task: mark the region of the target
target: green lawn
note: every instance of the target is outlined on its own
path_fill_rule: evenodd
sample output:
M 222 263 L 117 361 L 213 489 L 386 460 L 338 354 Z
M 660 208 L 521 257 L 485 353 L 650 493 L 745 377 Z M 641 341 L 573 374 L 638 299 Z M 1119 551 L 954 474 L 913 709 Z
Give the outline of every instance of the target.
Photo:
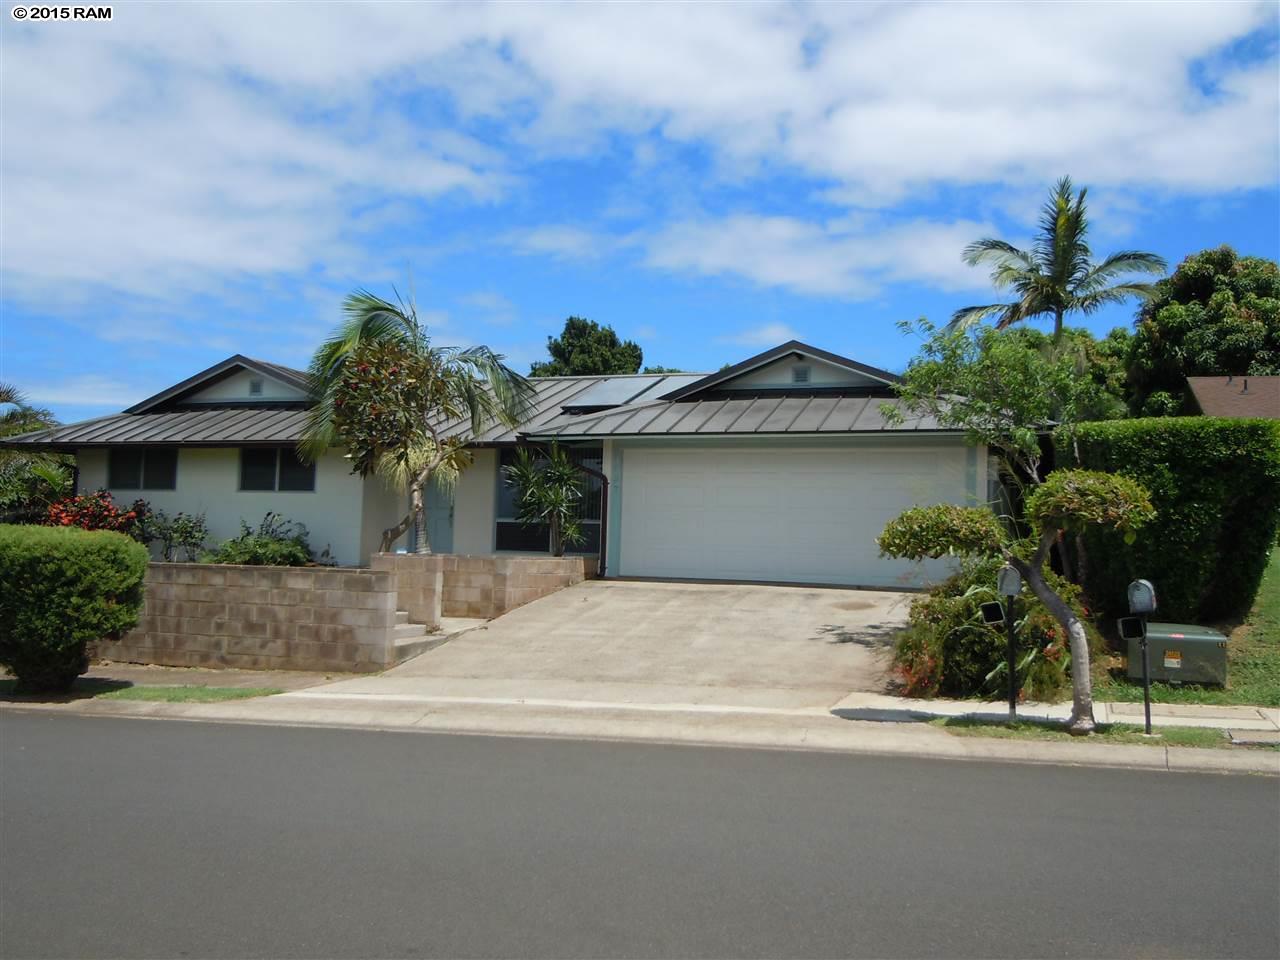
M 1245 623 L 1232 631 L 1228 651 L 1228 684 L 1225 688 L 1193 685 L 1174 686 L 1161 683 L 1152 683 L 1152 701 L 1165 703 L 1232 704 L 1280 707 L 1280 548 L 1273 553 L 1253 608 Z M 1110 673 L 1101 664 L 1094 682 L 1094 696 L 1096 700 L 1138 702 L 1143 699 L 1142 684 L 1122 677 L 1118 664 Z
M 1142 727 L 1125 724 L 1098 725 L 1094 734 L 1087 738 L 1089 742 L 1100 741 L 1109 743 L 1212 748 L 1251 749 L 1232 745 L 1223 730 L 1182 727 L 1157 727 L 1158 737 L 1146 738 Z M 995 721 L 957 717 L 934 719 L 930 723 L 958 736 L 1082 742 L 1082 738 L 1071 735 L 1059 725 L 1046 722 L 1020 721 L 1011 726 Z
M 86 678 L 79 678 L 66 698 L 166 702 L 180 703 L 189 702 L 212 702 L 253 698 L 278 694 L 284 692 L 281 688 L 262 687 L 240 688 L 196 686 L 155 686 L 123 684 L 115 681 Z M 16 696 L 13 691 L 15 681 L 11 679 L 0 680 L 0 697 L 16 699 L 63 699 L 60 697 L 26 697 Z

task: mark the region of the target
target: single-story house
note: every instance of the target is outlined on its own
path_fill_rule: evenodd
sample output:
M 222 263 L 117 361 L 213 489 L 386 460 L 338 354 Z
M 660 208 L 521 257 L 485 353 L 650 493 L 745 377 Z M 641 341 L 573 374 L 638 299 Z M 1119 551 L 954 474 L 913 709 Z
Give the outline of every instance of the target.
M 875 542 L 886 521 L 913 504 L 990 502 L 986 453 L 928 418 L 887 418 L 881 407 L 894 404 L 895 374 L 792 340 L 715 373 L 534 378 L 533 412 L 515 430 L 497 425 L 473 437 L 464 422 L 447 426 L 470 441 L 475 459 L 451 492 L 430 491 L 428 531 L 435 552 L 474 554 L 545 552 L 547 533 L 520 525 L 502 470 L 520 444 L 560 442 L 586 470 L 587 488 L 582 517 L 588 540 L 581 552 L 598 553 L 605 576 L 769 581 L 891 587 L 915 587 L 946 572 L 947 562 L 912 563 L 881 557 Z M 309 405 L 304 373 L 238 354 L 118 414 L 11 438 L 6 443 L 75 453 L 80 491 L 107 489 L 121 502 L 145 498 L 156 509 L 205 513 L 213 537 L 224 540 L 271 510 L 307 526 L 314 549 L 326 549 L 342 565 L 366 565 L 383 531 L 405 513 L 405 497 L 376 479 L 355 476 L 339 450 L 306 464 L 295 453 Z
M 1196 408 L 1205 416 L 1280 419 L 1280 376 L 1242 376 L 1187 377 L 1187 384 Z

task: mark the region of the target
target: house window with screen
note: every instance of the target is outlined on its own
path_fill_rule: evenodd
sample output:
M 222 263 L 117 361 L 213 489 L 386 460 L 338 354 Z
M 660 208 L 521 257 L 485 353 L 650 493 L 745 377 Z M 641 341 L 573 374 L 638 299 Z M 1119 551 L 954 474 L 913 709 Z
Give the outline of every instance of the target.
M 118 490 L 174 490 L 176 486 L 177 448 L 121 447 L 110 449 L 108 461 L 108 488 Z
M 314 492 L 315 488 L 315 464 L 303 462 L 292 447 L 266 447 L 262 448 L 242 448 L 240 460 L 240 490 L 248 491 Z
M 516 491 L 507 481 L 504 468 L 516 462 L 516 449 L 506 447 L 500 451 L 497 490 L 495 550 L 515 552 L 550 552 L 550 532 L 547 526 L 520 523 L 517 519 Z M 580 502 L 579 519 L 586 540 L 577 544 L 566 544 L 565 553 L 584 554 L 595 554 L 599 552 L 600 536 L 602 483 L 598 477 L 583 473 L 582 498 Z M 567 451 L 574 462 L 598 472 L 602 471 L 603 463 L 602 447 L 571 448 Z

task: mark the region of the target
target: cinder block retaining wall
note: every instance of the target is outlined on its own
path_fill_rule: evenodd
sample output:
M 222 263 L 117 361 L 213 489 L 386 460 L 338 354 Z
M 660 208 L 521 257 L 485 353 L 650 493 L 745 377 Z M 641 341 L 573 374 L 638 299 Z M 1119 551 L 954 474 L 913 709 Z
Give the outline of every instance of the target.
M 438 623 L 440 617 L 493 618 L 521 605 L 582 581 L 596 572 L 598 559 L 594 556 L 554 557 L 379 554 L 372 558 L 373 569 L 390 571 L 396 574 L 400 596 L 400 609 L 409 611 L 410 621 L 432 625 Z
M 107 659 L 174 666 L 351 671 L 377 671 L 389 666 L 394 655 L 394 627 L 397 598 L 394 574 L 385 571 L 320 568 L 297 568 L 152 562 L 145 577 L 145 604 L 139 626 L 117 642 L 103 641 L 97 645 L 97 655 Z

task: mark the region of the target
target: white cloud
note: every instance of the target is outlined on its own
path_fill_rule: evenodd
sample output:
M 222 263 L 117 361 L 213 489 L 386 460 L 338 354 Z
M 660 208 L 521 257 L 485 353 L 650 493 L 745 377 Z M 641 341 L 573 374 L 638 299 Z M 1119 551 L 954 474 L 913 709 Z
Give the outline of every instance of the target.
M 662 166 L 670 148 L 691 146 L 711 160 L 702 180 L 677 186 L 696 202 L 662 233 L 668 249 L 647 248 L 649 262 L 708 275 L 731 273 L 809 293 L 863 295 L 885 281 L 909 276 L 952 287 L 965 281 L 931 252 L 949 252 L 956 224 L 906 223 L 877 236 L 784 216 L 699 217 L 698 193 L 783 172 L 805 178 L 832 201 L 883 209 L 937 187 L 978 186 L 1037 192 L 1063 171 L 1100 188 L 1145 188 L 1208 195 L 1275 184 L 1280 103 L 1276 57 L 1228 62 L 1221 49 L 1274 19 L 1273 3 L 1079 4 L 420 4 L 142 4 L 122 6 L 109 30 L 56 30 L 6 22 L 2 43 L 4 138 L 2 219 L 6 294 L 30 300 L 84 304 L 101 290 L 180 300 L 246 278 L 295 277 L 339 263 L 345 275 L 376 276 L 395 254 L 381 245 L 380 220 L 410 210 L 428 225 L 441 197 L 489 205 L 527 190 L 540 164 L 566 157 L 600 157 L 619 146 L 642 186 L 665 197 Z M 513 231 L 503 239 L 519 251 L 588 260 L 639 238 L 603 239 L 587 225 L 565 224 Z
M 799 334 L 791 327 L 782 323 L 772 323 L 744 330 L 738 333 L 717 338 L 718 342 L 730 343 L 748 346 L 774 346 L 795 339 L 800 339 Z
M 578 261 L 598 259 L 625 244 L 625 238 L 615 237 L 600 233 L 587 228 L 562 224 L 549 225 L 511 230 L 503 238 L 504 242 L 518 253 L 544 255 L 554 259 Z
M 886 283 L 917 280 L 951 291 L 986 287 L 985 275 L 963 265 L 960 252 L 975 237 L 993 232 L 990 226 L 969 221 L 937 222 L 918 220 L 894 224 L 859 218 L 818 224 L 791 217 L 739 214 L 716 220 L 707 219 L 673 224 L 651 237 L 647 245 L 648 265 L 707 276 L 737 276 L 763 286 L 781 287 L 805 294 L 862 299 L 872 296 Z
M 137 387 L 112 378 L 98 375 L 83 375 L 52 383 L 37 383 L 29 389 L 29 400 L 36 405 L 126 407 L 140 400 L 148 394 Z

